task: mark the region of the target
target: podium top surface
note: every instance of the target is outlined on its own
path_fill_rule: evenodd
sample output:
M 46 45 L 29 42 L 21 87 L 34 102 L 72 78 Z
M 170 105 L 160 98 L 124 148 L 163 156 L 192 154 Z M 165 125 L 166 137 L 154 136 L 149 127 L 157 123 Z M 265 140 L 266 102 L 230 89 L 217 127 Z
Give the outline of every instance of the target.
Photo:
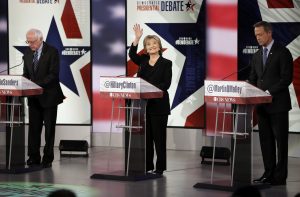
M 22 76 L 16 75 L 0 75 L 0 96 L 25 96 L 38 95 L 43 93 L 43 89 L 39 86 L 33 82 Z
M 101 76 L 100 79 L 100 95 L 106 97 L 114 98 L 135 99 L 142 99 L 159 98 L 163 97 L 163 91 L 149 83 L 141 78 L 137 77 L 111 77 Z
M 220 103 L 246 104 L 272 103 L 272 97 L 271 95 L 256 87 L 250 84 L 245 81 L 223 81 L 205 80 L 205 102 Z

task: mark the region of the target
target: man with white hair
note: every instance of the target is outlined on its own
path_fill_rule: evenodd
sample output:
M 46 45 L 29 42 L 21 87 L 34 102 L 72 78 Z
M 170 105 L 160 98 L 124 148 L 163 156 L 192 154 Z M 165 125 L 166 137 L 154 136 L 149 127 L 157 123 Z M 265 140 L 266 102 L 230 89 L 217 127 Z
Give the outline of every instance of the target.
M 24 61 L 23 76 L 29 79 L 43 88 L 43 94 L 35 96 L 28 97 L 29 115 L 28 153 L 29 158 L 27 161 L 27 165 L 39 165 L 41 162 L 40 148 L 41 142 L 41 135 L 43 124 L 45 125 L 45 139 L 44 154 L 42 158 L 42 165 L 45 169 L 51 167 L 54 156 L 53 150 L 55 135 L 55 129 L 57 114 L 57 105 L 63 102 L 64 96 L 59 81 L 60 62 L 59 57 L 58 50 L 44 42 L 42 32 L 37 29 L 30 29 L 26 35 L 26 42 L 29 47 L 24 54 Z

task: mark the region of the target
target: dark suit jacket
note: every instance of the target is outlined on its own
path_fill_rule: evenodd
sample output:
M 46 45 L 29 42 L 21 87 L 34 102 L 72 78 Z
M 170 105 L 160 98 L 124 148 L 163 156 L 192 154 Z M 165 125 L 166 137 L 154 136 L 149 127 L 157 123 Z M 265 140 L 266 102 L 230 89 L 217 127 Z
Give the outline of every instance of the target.
M 32 63 L 33 61 L 33 51 L 29 48 L 25 51 L 24 56 L 24 61 L 23 76 L 29 79 L 35 83 L 43 88 L 43 94 L 41 95 L 30 97 L 28 99 L 28 105 L 30 106 L 33 102 L 37 102 L 31 98 L 36 98 L 42 107 L 52 107 L 57 105 L 63 102 L 64 96 L 61 88 L 59 82 L 59 74 L 60 64 L 58 50 L 44 42 L 42 52 L 38 63 L 38 67 L 36 72 L 34 72 Z
M 264 91 L 268 90 L 272 96 L 272 104 L 263 104 L 258 106 L 258 110 L 263 109 L 269 113 L 274 113 L 288 111 L 291 109 L 291 103 L 290 96 L 288 88 L 292 81 L 293 77 L 293 60 L 291 54 L 287 48 L 282 46 L 275 42 L 274 43 L 269 53 L 266 63 L 265 67 L 263 70 L 262 49 L 258 50 L 254 55 L 252 59 L 251 64 L 252 69 L 249 78 L 250 83 L 251 83 Z
M 164 94 L 162 98 L 153 99 L 149 99 L 147 105 L 147 113 L 150 114 L 165 115 L 170 114 L 170 108 L 169 95 L 167 91 L 171 84 L 172 74 L 172 63 L 171 61 L 160 56 L 153 68 L 151 72 L 145 67 L 149 66 L 149 62 L 150 56 L 145 54 L 141 55 L 137 55 L 137 46 L 132 45 L 129 51 L 129 56 L 133 62 L 139 66 L 138 76 L 160 89 L 163 90 Z

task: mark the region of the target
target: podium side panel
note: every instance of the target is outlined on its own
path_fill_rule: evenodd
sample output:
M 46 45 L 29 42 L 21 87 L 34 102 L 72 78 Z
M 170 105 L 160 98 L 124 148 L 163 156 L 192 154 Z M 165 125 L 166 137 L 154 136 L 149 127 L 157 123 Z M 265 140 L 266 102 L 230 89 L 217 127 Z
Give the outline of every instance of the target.
M 125 172 L 127 169 L 127 165 L 128 167 L 128 174 L 131 175 L 137 175 L 144 174 L 145 172 L 145 157 L 146 157 L 145 153 L 146 149 L 145 148 L 146 143 L 145 141 L 146 129 L 145 121 L 144 117 L 146 112 L 145 107 L 146 109 L 146 100 L 131 100 L 129 106 L 133 101 L 134 103 L 133 107 L 136 108 L 140 108 L 140 110 L 136 109 L 133 110 L 133 116 L 132 125 L 133 127 L 137 126 L 141 126 L 143 128 L 133 128 L 132 130 L 131 143 L 129 147 L 129 129 L 126 129 L 125 136 L 125 159 L 126 157 Z M 126 124 L 129 125 L 129 121 L 130 113 L 126 113 Z M 128 161 L 128 157 L 129 155 L 129 159 Z
M 24 125 L 20 125 L 13 128 L 13 133 L 11 151 L 11 168 L 22 166 L 26 165 L 25 164 L 25 129 Z M 11 133 L 10 128 L 8 125 L 6 128 L 6 167 L 8 167 L 10 144 L 10 135 Z
M 236 183 L 251 184 L 252 174 L 252 152 L 251 141 L 252 123 L 251 125 L 252 118 L 252 114 L 253 106 L 251 105 L 239 105 L 239 112 L 242 113 L 246 113 L 246 117 L 243 115 L 238 116 L 238 119 L 237 132 L 245 132 L 249 134 L 246 136 L 238 136 L 236 142 L 235 166 L 233 179 L 235 184 Z M 232 139 L 232 146 L 234 143 L 234 139 Z
M 6 116 L 6 120 L 10 122 L 10 121 L 17 121 L 21 123 L 11 123 L 13 124 L 7 123 L 6 126 L 6 167 L 8 167 L 9 163 L 9 156 L 11 153 L 10 166 L 11 168 L 23 166 L 25 165 L 25 134 L 24 113 L 24 99 L 18 97 L 14 97 L 16 105 L 14 107 L 13 116 L 11 114 L 11 105 L 7 106 Z M 11 97 L 7 97 L 7 101 L 8 103 L 12 103 L 13 98 Z M 13 118 L 12 120 L 11 120 L 12 116 Z M 11 141 L 11 137 L 12 135 L 12 139 Z M 10 147 L 10 143 L 12 143 L 11 145 Z
M 6 167 L 6 126 L 4 124 L 0 124 L 0 168 L 4 168 L 5 165 Z

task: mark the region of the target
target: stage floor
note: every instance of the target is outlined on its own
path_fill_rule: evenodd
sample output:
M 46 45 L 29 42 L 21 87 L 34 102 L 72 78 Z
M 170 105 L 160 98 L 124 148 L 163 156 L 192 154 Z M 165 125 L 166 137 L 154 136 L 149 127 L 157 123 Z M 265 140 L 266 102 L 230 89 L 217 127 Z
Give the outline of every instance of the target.
M 89 157 L 60 157 L 58 149 L 55 149 L 55 159 L 51 168 L 44 169 L 39 171 L 21 174 L 0 174 L 0 196 L 46 196 L 53 190 L 64 188 L 72 190 L 79 196 L 116 197 L 188 197 L 202 196 L 209 197 L 227 197 L 231 195 L 231 192 L 192 188 L 197 183 L 204 183 L 210 181 L 211 165 L 202 165 L 199 151 L 179 151 L 169 150 L 167 154 L 167 169 L 162 178 L 134 182 L 126 181 L 120 181 L 91 179 L 90 176 L 96 173 L 104 174 L 110 172 L 123 170 L 124 166 L 124 150 L 121 148 L 94 147 L 89 149 Z M 286 186 L 275 186 L 261 191 L 263 196 L 282 197 L 294 197 L 300 190 L 300 175 L 299 170 L 300 162 L 300 158 L 293 158 L 289 157 L 289 175 Z M 216 166 L 215 171 L 215 180 L 224 180 L 230 178 L 229 166 Z M 263 171 L 260 155 L 254 158 L 254 177 L 259 177 Z

